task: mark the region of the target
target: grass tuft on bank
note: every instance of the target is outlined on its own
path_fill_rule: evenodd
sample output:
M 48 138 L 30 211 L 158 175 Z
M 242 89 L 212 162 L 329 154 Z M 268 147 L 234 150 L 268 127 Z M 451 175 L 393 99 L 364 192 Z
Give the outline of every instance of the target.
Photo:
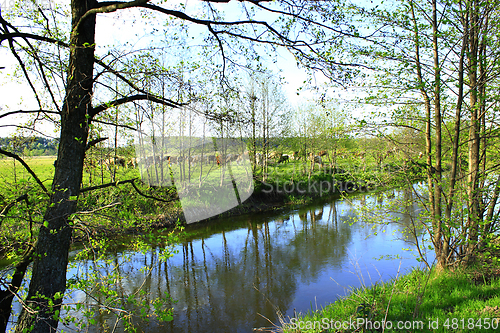
M 441 272 L 431 272 L 415 269 L 407 275 L 400 276 L 385 283 L 377 283 L 373 286 L 355 289 L 347 296 L 342 298 L 320 310 L 298 315 L 294 318 L 289 318 L 283 326 L 283 331 L 287 333 L 334 332 L 488 332 L 500 331 L 500 267 L 494 266 L 486 267 L 482 265 L 472 269 Z

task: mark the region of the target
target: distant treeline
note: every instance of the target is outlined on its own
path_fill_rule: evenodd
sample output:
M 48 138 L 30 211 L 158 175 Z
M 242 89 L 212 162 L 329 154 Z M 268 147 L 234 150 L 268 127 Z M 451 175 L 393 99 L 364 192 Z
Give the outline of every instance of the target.
M 27 156 L 48 156 L 57 154 L 58 144 L 58 139 L 50 139 L 42 137 L 0 137 L 0 148 L 7 151 L 20 155 Z

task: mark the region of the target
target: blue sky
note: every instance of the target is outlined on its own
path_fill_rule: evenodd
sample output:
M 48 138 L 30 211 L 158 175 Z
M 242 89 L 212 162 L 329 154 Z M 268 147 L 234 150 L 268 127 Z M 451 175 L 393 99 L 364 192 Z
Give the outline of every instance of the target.
M 155 28 L 159 29 L 163 27 L 166 16 L 157 14 L 153 17 L 143 18 L 137 9 L 132 8 L 111 13 L 98 15 L 96 41 L 98 52 L 106 50 L 98 47 L 110 44 L 123 45 L 127 42 L 131 43 L 122 49 L 131 49 L 146 48 L 159 42 L 157 37 L 152 38 L 150 32 Z M 1 65 L 7 67 L 0 72 L 0 106 L 3 111 L 23 109 L 27 110 L 37 109 L 36 102 L 29 87 L 24 82 L 16 83 L 9 74 L 13 71 L 16 61 L 6 48 L 0 48 Z M 307 98 L 313 98 L 312 94 L 304 92 L 297 96 L 297 90 L 307 78 L 306 72 L 297 67 L 294 57 L 285 50 L 280 50 L 277 56 L 277 63 L 266 62 L 266 66 L 272 71 L 280 73 L 287 83 L 282 88 L 291 106 L 303 104 Z M 227 19 L 232 21 L 245 18 L 241 9 L 242 3 L 234 0 L 227 4 L 213 4 L 216 9 L 223 9 Z M 164 6 L 175 8 L 181 3 L 185 4 L 186 12 L 195 17 L 201 8 L 201 1 L 195 0 L 182 1 L 174 0 L 167 0 Z M 205 27 L 192 25 L 189 29 L 189 35 L 195 37 L 191 42 L 196 42 L 196 36 L 205 31 Z M 19 117 L 0 120 L 0 124 L 23 122 L 25 118 Z M 14 131 L 14 127 L 10 128 L 3 127 L 0 135 L 4 136 Z M 42 129 L 48 134 L 52 136 L 56 135 L 52 127 L 48 126 Z M 318 74 L 316 82 L 320 84 L 326 82 L 326 78 Z M 272 21 L 273 17 L 258 16 L 260 20 Z M 6 46 L 7 42 L 1 45 Z

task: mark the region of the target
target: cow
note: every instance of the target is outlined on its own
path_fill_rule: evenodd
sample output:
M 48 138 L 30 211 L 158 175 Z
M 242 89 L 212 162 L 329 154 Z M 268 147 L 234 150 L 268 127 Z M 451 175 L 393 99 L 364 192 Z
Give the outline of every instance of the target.
M 138 164 L 137 158 L 133 157 L 135 158 L 130 158 L 127 162 L 127 167 L 130 168 L 135 168 L 139 165 Z
M 214 164 L 217 162 L 216 155 L 208 155 L 206 160 L 207 162 L 207 164 L 213 163 Z
M 237 156 L 236 162 L 238 165 L 241 164 L 246 158 L 248 161 L 249 156 L 249 152 L 247 151 L 244 152 L 244 153 Z
M 315 164 L 316 164 L 316 163 L 321 165 L 321 166 L 323 165 L 323 161 L 321 156 L 317 155 L 315 156 L 314 156 L 313 160 Z
M 239 156 L 236 154 L 227 154 L 226 157 L 226 163 L 228 163 L 232 162 L 237 161 L 237 160 Z
M 311 161 L 311 169 L 314 170 L 316 164 L 319 164 L 321 169 L 323 166 L 323 161 L 320 155 L 315 155 L 311 153 L 309 156 L 309 160 Z
M 321 150 L 323 151 L 320 151 L 317 155 L 321 157 L 326 156 L 328 156 L 328 152 L 325 150 Z
M 114 156 L 114 164 L 118 166 L 125 167 L 126 167 L 127 161 L 125 157 L 120 156 L 116 156 L 115 158 Z
M 278 160 L 281 158 L 282 154 L 282 153 L 275 151 L 274 151 L 270 153 L 268 157 L 269 159 L 273 159 Z
M 290 157 L 288 156 L 290 155 L 285 154 L 281 156 L 277 163 L 279 164 L 282 163 L 288 162 Z
M 111 168 L 111 166 L 120 166 L 124 167 L 127 165 L 127 161 L 126 158 L 118 156 L 117 156 L 113 158 L 108 158 L 103 160 L 104 164 L 109 168 Z

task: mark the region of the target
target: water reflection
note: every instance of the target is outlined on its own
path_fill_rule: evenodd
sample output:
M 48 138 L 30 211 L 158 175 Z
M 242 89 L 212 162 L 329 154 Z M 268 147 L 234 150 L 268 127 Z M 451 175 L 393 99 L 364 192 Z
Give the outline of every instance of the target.
M 396 223 L 385 227 L 386 231 L 373 236 L 372 225 L 357 221 L 350 202 L 334 201 L 317 205 L 313 205 L 277 215 L 265 214 L 229 218 L 216 223 L 197 226 L 198 236 L 177 247 L 179 253 L 165 263 L 157 264 L 158 249 L 153 249 L 147 254 L 134 254 L 132 262 L 118 265 L 121 253 L 115 254 L 119 274 L 126 277 L 125 282 L 116 288 L 119 293 L 143 290 L 146 298 L 155 299 L 167 293 L 178 302 L 173 304 L 175 312 L 173 321 L 167 323 L 138 321 L 134 323 L 140 332 L 252 332 L 255 327 L 272 326 L 269 322 L 279 323 L 278 313 L 288 316 L 326 305 L 347 292 L 350 288 L 394 277 L 402 269 L 417 265 L 417 260 L 401 249 L 411 247 Z M 362 196 L 352 200 L 352 204 L 382 203 L 385 199 L 384 195 Z M 116 320 L 102 313 L 95 316 L 97 323 L 92 330 L 100 331 L 104 323 L 113 327 Z M 405 260 L 377 260 L 384 255 L 400 255 Z M 149 267 L 152 273 L 146 277 L 132 268 Z M 402 215 L 401 224 L 411 223 Z M 396 193 L 397 196 L 408 196 L 408 193 Z

